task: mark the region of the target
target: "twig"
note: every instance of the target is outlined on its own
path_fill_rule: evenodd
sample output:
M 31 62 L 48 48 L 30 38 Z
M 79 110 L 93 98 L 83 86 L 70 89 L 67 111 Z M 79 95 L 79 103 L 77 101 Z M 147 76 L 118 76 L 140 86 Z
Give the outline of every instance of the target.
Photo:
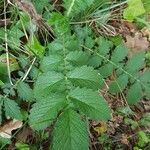
M 30 72 L 36 59 L 36 57 L 35 57 L 32 62 L 29 68 L 23 78 L 22 81 L 24 81 Z
M 7 70 L 10 84 L 13 85 L 11 78 L 10 66 L 9 57 L 8 44 L 7 30 L 7 24 L 6 11 L 6 4 L 4 0 L 4 17 L 5 29 L 4 27 L 5 31 L 5 48 L 6 54 L 7 66 Z

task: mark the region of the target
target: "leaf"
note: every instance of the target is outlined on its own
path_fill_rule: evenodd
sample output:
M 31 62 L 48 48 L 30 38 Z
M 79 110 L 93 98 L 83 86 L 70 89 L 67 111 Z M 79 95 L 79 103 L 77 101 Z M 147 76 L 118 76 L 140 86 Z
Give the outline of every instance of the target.
M 9 139 L 12 137 L 12 131 L 22 127 L 23 123 L 22 121 L 17 120 L 14 120 L 10 121 L 4 125 L 2 126 L 0 126 L 0 137 L 6 138 Z
M 88 53 L 86 53 L 82 51 L 74 51 L 70 52 L 66 57 L 66 60 L 71 62 L 76 65 L 86 65 L 89 58 L 87 54 Z
M 145 10 L 147 13 L 150 12 L 150 1 L 148 0 L 142 0 Z
M 48 19 L 48 24 L 53 25 L 54 25 L 56 33 L 60 34 L 61 35 L 62 35 L 69 32 L 70 30 L 68 19 L 60 13 L 53 12 L 53 14 L 52 12 L 49 21 Z
M 101 85 L 102 87 L 103 81 L 102 77 L 98 74 L 98 72 L 91 67 L 83 66 L 81 67 L 75 68 L 74 70 L 69 72 L 67 76 L 72 83 L 78 86 L 84 87 L 84 86 L 89 88 L 98 89 Z
M 141 81 L 144 82 L 150 82 L 150 69 L 147 69 L 142 75 L 140 78 Z
M 63 0 L 64 2 L 64 6 L 66 10 L 66 16 L 68 16 L 72 17 L 79 14 L 79 13 L 83 12 L 86 8 L 90 7 L 90 5 L 92 5 L 94 1 L 95 0 L 85 0 L 79 1 L 81 0 Z
M 99 70 L 100 74 L 104 77 L 102 78 L 105 78 L 109 76 L 113 73 L 114 67 L 111 63 L 107 63 L 109 64 L 106 64 L 99 68 Z
M 145 53 L 143 52 L 139 52 L 135 54 L 128 60 L 128 61 L 124 69 L 128 72 L 128 73 L 133 74 L 138 71 L 139 71 L 140 68 L 144 65 L 145 61 Z
M 145 13 L 145 10 L 143 4 L 141 0 L 129 0 L 127 1 L 128 3 L 128 7 L 124 10 L 123 15 L 124 18 L 130 21 L 132 21 L 137 17 Z
M 69 97 L 70 97 L 72 102 L 74 103 L 75 107 L 76 107 L 86 115 L 92 119 L 96 119 L 105 120 L 110 119 L 110 107 L 109 109 L 108 105 L 102 96 L 98 95 L 98 93 L 91 90 L 92 89 L 81 88 L 83 89 L 77 88 L 73 90 L 69 93 Z
M 5 83 L 6 82 L 8 78 L 7 67 L 7 58 L 5 53 L 1 55 L 0 56 L 0 79 Z M 10 68 L 10 72 L 15 71 L 19 69 L 19 66 L 17 61 L 14 57 L 10 56 L 9 55 Z
M 42 14 L 44 8 L 50 5 L 49 1 L 45 0 L 40 1 L 34 0 L 32 0 L 32 2 L 34 5 L 36 9 L 39 14 Z
M 108 122 L 102 122 L 104 121 L 100 122 L 95 128 L 94 126 L 94 130 L 98 133 L 96 134 L 101 135 L 106 132 L 108 128 L 107 123 Z
M 17 26 L 13 26 L 9 31 L 8 33 L 8 37 L 9 41 L 8 39 L 8 45 L 13 49 L 19 49 L 19 47 L 21 44 L 20 38 L 24 36 L 24 34 Z
M 150 98 L 150 83 L 144 83 L 144 88 L 143 86 L 144 90 L 144 91 L 147 97 Z
M 101 37 L 97 39 L 97 42 L 99 46 L 98 46 L 97 50 L 99 54 L 105 56 L 110 50 L 113 46 L 112 42 L 108 40 L 104 39 L 106 38 Z
M 54 120 L 57 116 L 58 112 L 64 107 L 66 99 L 64 98 L 66 97 L 58 94 L 52 94 L 47 97 L 43 99 L 42 99 L 33 105 L 33 107 L 30 112 L 29 121 L 30 126 L 34 129 L 39 130 L 44 129 L 50 125 Z
M 16 143 L 15 146 L 17 150 L 30 150 L 30 146 L 28 144 L 20 143 Z
M 122 74 L 124 75 L 121 75 L 114 81 L 109 85 L 109 92 L 114 93 L 120 92 L 118 93 L 122 92 L 127 85 L 128 83 L 128 76 L 126 74 Z
M 141 85 L 137 82 L 133 84 L 128 91 L 127 95 L 127 99 L 128 103 L 132 105 L 133 104 L 135 104 L 141 99 L 142 95 L 142 90 Z
M 150 127 L 150 112 L 148 112 L 144 114 L 142 118 L 141 118 L 139 122 L 140 124 L 141 125 L 145 127 Z
M 4 84 L 0 79 L 0 86 L 4 85 Z
M 128 47 L 127 49 L 122 43 L 121 45 L 117 46 L 112 54 L 111 60 L 113 63 L 117 63 L 121 61 L 125 58 L 125 55 L 126 57 L 129 51 Z
M 40 69 L 44 72 L 45 72 L 52 70 L 56 70 L 54 71 L 58 70 L 59 67 L 62 62 L 62 60 L 61 56 L 57 55 L 52 55 L 44 57 L 41 63 Z
M 45 50 L 45 49 L 40 43 L 34 34 L 33 37 L 32 35 L 26 46 L 28 50 L 32 52 L 41 58 L 43 57 Z
M 22 99 L 26 101 L 32 101 L 33 99 L 33 92 L 29 85 L 28 84 L 23 82 L 19 82 L 17 86 L 17 88 L 18 96 Z
M 14 119 L 22 120 L 20 119 L 22 119 L 22 115 L 20 109 L 20 108 L 17 103 L 13 100 L 11 100 L 8 98 L 4 98 L 4 104 L 5 116 L 7 117 L 8 116 Z
M 34 90 L 34 95 L 37 100 L 43 99 L 43 97 L 47 97 L 50 93 L 52 91 L 55 89 L 55 90 L 57 89 L 58 90 L 60 86 L 61 84 L 62 86 L 62 80 L 63 82 L 64 78 L 63 74 L 54 72 L 55 71 L 50 71 L 42 74 L 38 77 L 36 82 L 35 83 L 34 89 L 33 92 Z
M 88 150 L 88 145 L 89 147 L 88 140 L 89 142 L 87 128 L 86 124 L 82 121 L 79 115 L 79 114 L 74 111 L 70 109 L 66 110 L 65 110 L 59 117 L 55 125 L 54 131 L 53 133 L 53 137 L 52 150 L 60 150 L 58 149 L 65 150 Z

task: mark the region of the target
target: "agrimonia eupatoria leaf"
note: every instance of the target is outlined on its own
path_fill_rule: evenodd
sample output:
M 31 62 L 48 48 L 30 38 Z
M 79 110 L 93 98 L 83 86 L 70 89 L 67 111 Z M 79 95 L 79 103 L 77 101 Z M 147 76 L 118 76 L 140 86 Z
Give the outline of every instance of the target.
M 86 123 L 82 121 L 80 115 L 73 110 L 69 109 L 67 110 L 65 110 L 59 117 L 55 125 L 55 127 L 53 133 L 53 137 L 52 150 L 88 150 L 88 146 L 89 144 L 87 128 Z
M 130 58 L 127 63 L 124 69 L 128 72 L 128 73 L 133 74 L 139 70 L 144 64 L 145 58 L 145 53 L 143 52 L 139 52 L 137 53 Z
M 69 72 L 67 76 L 68 76 L 69 80 L 71 80 L 71 82 L 77 86 L 85 87 L 90 88 L 97 89 L 103 85 L 103 80 L 100 74 L 98 74 L 98 72 L 91 67 L 83 66 L 82 67 L 78 67 L 74 69 L 75 70 Z
M 59 67 L 63 59 L 62 60 L 61 56 L 57 55 L 52 55 L 44 57 L 41 63 L 40 69 L 44 72 L 46 72 L 52 70 L 58 70 Z
M 143 95 L 142 92 L 142 88 L 140 83 L 137 82 L 133 84 L 130 88 L 127 93 L 127 100 L 129 104 L 135 104 L 141 99 Z
M 34 129 L 39 130 L 44 129 L 50 125 L 54 120 L 57 116 L 58 112 L 63 108 L 64 105 L 65 107 L 65 100 L 66 102 L 65 96 L 64 96 L 57 94 L 52 94 L 47 97 L 43 99 L 42 99 L 33 105 L 33 107 L 30 112 L 29 121 L 30 126 Z
M 22 119 L 22 115 L 20 109 L 20 108 L 17 103 L 13 100 L 11 100 L 8 98 L 3 98 L 4 107 L 5 113 L 5 115 L 11 117 L 11 118 L 21 120 Z
M 110 116 L 111 112 L 109 107 L 108 106 L 108 105 L 102 96 L 95 92 L 90 89 L 82 88 L 76 88 L 69 93 L 69 98 L 70 96 L 71 100 L 75 106 L 76 107 L 81 111 L 87 116 L 91 118 L 92 119 L 106 120 L 110 119 Z
M 34 87 L 34 95 L 37 101 L 38 100 L 43 99 L 43 97 L 47 97 L 50 93 L 52 91 L 55 89 L 55 90 L 57 89 L 58 90 L 64 79 L 64 78 L 63 74 L 52 71 L 50 71 L 45 73 L 44 73 L 40 75 L 39 76 L 37 79 L 37 80 Z
M 87 54 L 88 53 L 86 53 L 82 51 L 74 51 L 70 52 L 66 57 L 66 61 L 67 60 L 73 63 L 73 64 L 78 66 L 79 65 L 86 65 L 89 58 Z
M 22 99 L 26 101 L 32 101 L 33 99 L 33 92 L 29 85 L 28 84 L 21 81 L 21 82 L 18 83 L 17 88 L 18 96 Z
M 125 47 L 122 43 L 121 45 L 117 46 L 112 54 L 111 59 L 112 62 L 116 64 L 117 63 L 123 60 L 127 55 L 130 49 Z
M 122 92 L 127 85 L 128 83 L 128 75 L 124 74 L 121 75 L 114 81 L 109 85 L 109 92 L 113 93 L 117 93 L 120 92 L 118 93 Z

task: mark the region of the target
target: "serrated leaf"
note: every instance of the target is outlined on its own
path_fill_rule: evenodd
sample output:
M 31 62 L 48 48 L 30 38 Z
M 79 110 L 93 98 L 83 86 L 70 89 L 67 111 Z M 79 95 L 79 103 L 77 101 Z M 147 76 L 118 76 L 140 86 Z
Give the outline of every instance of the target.
M 127 55 L 129 51 L 129 48 L 125 47 L 122 43 L 121 45 L 117 46 L 112 54 L 111 59 L 111 60 L 113 63 L 117 63 L 123 60 Z
M 73 51 L 71 52 L 66 56 L 66 60 L 71 61 L 73 64 L 78 65 L 86 65 L 88 60 L 89 59 L 87 54 L 85 52 L 81 51 Z
M 142 93 L 142 88 L 140 84 L 140 83 L 137 82 L 133 84 L 130 88 L 127 93 L 127 99 L 128 103 L 132 105 L 132 104 L 136 104 L 141 98 L 143 96 Z
M 24 36 L 24 34 L 17 26 L 13 26 L 9 31 L 8 33 L 8 37 L 9 41 L 8 42 L 9 46 L 13 49 L 18 49 L 21 44 L 20 38 Z
M 34 90 L 34 95 L 37 100 L 43 99 L 43 97 L 47 97 L 50 93 L 52 91 L 55 89 L 55 90 L 57 89 L 58 90 L 60 86 L 61 84 L 62 86 L 62 80 L 63 82 L 64 78 L 63 74 L 52 71 L 47 72 L 42 74 L 38 77 L 36 82 L 35 83 L 34 89 L 33 92 Z
M 77 0 L 63 0 L 64 2 L 64 6 L 66 10 L 66 15 L 72 17 L 80 13 L 90 6 L 92 3 L 93 5 L 94 0 L 81 0 L 83 1 Z
M 144 64 L 145 58 L 145 53 L 143 52 L 139 52 L 137 53 L 130 58 L 127 63 L 125 67 L 125 69 L 128 73 L 132 74 L 139 70 Z
M 102 37 L 100 37 L 97 41 L 97 42 L 99 45 L 97 49 L 98 53 L 103 56 L 104 56 L 109 52 L 113 45 L 111 41 L 109 41 Z
M 33 92 L 29 85 L 28 84 L 23 82 L 19 82 L 17 86 L 17 88 L 18 96 L 22 99 L 26 101 L 32 101 L 33 99 Z
M 52 55 L 44 57 L 41 63 L 40 69 L 44 72 L 46 72 L 52 70 L 57 70 L 60 64 L 63 59 L 62 60 L 61 56 L 57 55 Z
M 150 98 L 150 83 L 144 83 L 144 88 L 143 86 L 144 90 L 144 91 L 147 97 Z
M 142 75 L 140 78 L 141 81 L 144 82 L 149 82 L 150 84 L 150 69 L 147 69 Z
M 92 55 L 90 59 L 89 60 L 88 65 L 93 67 L 96 68 L 94 67 L 99 67 L 100 66 L 103 59 L 104 58 L 102 58 L 97 55 Z
M 80 117 L 79 114 L 74 111 L 70 109 L 68 109 L 60 115 L 55 125 L 54 131 L 53 133 L 53 137 L 52 150 L 88 150 L 88 145 L 89 147 L 88 140 L 88 135 L 86 123 L 83 122 Z
M 84 86 L 89 88 L 98 89 L 101 85 L 102 87 L 103 81 L 102 77 L 98 74 L 98 72 L 91 67 L 83 66 L 81 67 L 75 68 L 74 70 L 69 72 L 67 76 L 69 80 L 71 80 L 72 83 L 78 86 L 84 87 Z
M 106 64 L 99 68 L 99 70 L 100 74 L 104 77 L 102 78 L 105 78 L 109 76 L 113 73 L 114 67 L 111 63 L 107 63 L 109 64 Z
M 122 74 L 124 75 L 121 75 L 114 81 L 109 85 L 109 92 L 113 93 L 122 92 L 127 85 L 128 83 L 128 76 L 126 74 Z
M 64 33 L 69 33 L 70 31 L 69 23 L 67 18 L 60 13 L 53 12 L 52 14 L 51 12 L 50 20 L 49 18 L 48 22 L 50 25 L 54 25 L 56 33 L 60 34 L 61 35 L 66 34 Z
M 108 105 L 102 96 L 98 95 L 98 93 L 91 90 L 92 89 L 81 88 L 83 89 L 77 88 L 76 89 L 71 91 L 69 94 L 69 96 L 76 107 L 86 115 L 92 119 L 95 119 L 106 120 L 110 119 L 110 107 L 109 109 Z
M 128 7 L 124 10 L 123 15 L 124 18 L 130 21 L 132 21 L 137 17 L 145 13 L 145 10 L 143 4 L 141 0 L 129 0 L 127 1 L 128 3 Z
M 58 94 L 52 94 L 47 97 L 43 99 L 42 99 L 33 105 L 33 107 L 30 112 L 29 121 L 30 126 L 34 129 L 39 130 L 44 129 L 50 125 L 54 120 L 57 116 L 58 112 L 62 109 L 65 104 L 66 99 L 64 98 L 66 97 Z
M 92 49 L 94 46 L 95 42 L 91 36 L 87 36 L 85 39 L 85 47 L 88 47 L 86 48 Z
M 22 115 L 20 109 L 20 108 L 17 103 L 13 100 L 11 100 L 8 98 L 4 98 L 4 104 L 5 116 L 8 116 L 14 119 L 22 120 L 20 119 L 22 119 Z

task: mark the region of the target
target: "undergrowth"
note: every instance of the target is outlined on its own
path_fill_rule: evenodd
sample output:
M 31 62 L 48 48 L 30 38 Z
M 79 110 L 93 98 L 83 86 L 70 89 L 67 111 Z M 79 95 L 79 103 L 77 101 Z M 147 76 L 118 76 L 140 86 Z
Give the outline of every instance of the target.
M 106 1 L 90 0 L 86 1 L 74 0 L 64 0 L 62 6 L 59 2 L 53 5 L 46 1 L 46 0 L 39 2 L 33 0 L 33 6 L 42 17 L 42 20 L 36 20 L 36 13 L 30 14 L 28 9 L 23 8 L 9 4 L 9 7 L 6 6 L 6 2 L 4 2 L 4 11 L 1 19 L 9 18 L 9 24 L 5 24 L 0 29 L 0 89 L 0 124 L 4 124 L 7 120 L 14 119 L 23 121 L 25 126 L 29 126 L 34 130 L 41 135 L 49 128 L 53 131 L 47 137 L 50 143 L 49 145 L 50 149 L 58 150 L 59 149 L 64 150 L 89 149 L 90 139 L 89 123 L 91 120 L 104 121 L 110 120 L 112 116 L 112 112 L 107 100 L 103 97 L 102 92 L 107 87 L 107 92 L 112 95 L 121 94 L 126 105 L 130 107 L 130 105 L 135 105 L 143 98 L 150 99 L 150 70 L 146 63 L 145 52 L 139 52 L 128 56 L 133 51 L 125 46 L 122 39 L 117 42 L 105 37 L 97 35 L 95 28 L 99 30 L 104 28 L 98 33 L 108 35 L 108 28 L 110 34 L 115 29 L 108 23 L 111 19 L 117 17 L 111 15 L 111 10 L 117 7 L 127 3 L 126 1 L 116 4 L 111 5 L 110 0 Z M 10 139 L 6 139 L 1 137 L 0 143 L 3 149 L 7 143 L 11 144 Z M 37 142 L 37 150 L 41 145 Z M 106 81 L 111 77 L 111 83 Z M 13 23 L 10 22 L 13 18 Z

